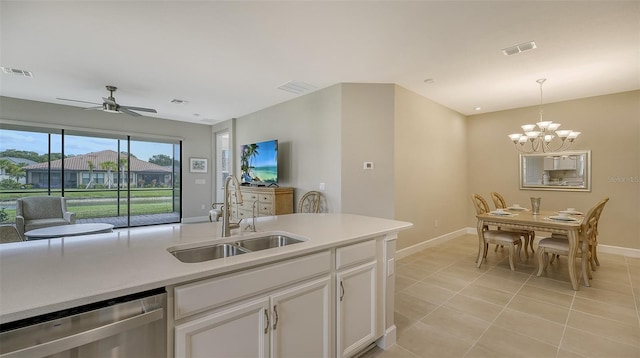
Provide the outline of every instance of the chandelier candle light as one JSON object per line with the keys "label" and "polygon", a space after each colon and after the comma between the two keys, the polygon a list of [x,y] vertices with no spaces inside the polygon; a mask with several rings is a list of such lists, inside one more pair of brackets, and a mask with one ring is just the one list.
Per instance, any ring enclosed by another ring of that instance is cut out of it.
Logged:
{"label": "chandelier candle light", "polygon": [[[524,153],[547,152],[555,152],[565,150],[570,148],[574,141],[581,133],[570,130],[557,130],[562,124],[543,120],[543,115],[542,86],[546,79],[539,79],[536,81],[540,86],[540,98],[539,121],[535,124],[527,124],[521,126],[525,134],[517,133],[507,135],[514,144],[517,150]],[[525,145],[530,142],[530,146]]]}

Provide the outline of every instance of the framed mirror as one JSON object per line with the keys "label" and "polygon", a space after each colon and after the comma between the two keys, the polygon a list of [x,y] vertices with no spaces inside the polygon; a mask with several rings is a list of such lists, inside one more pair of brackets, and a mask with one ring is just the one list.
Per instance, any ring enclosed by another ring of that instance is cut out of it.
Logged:
{"label": "framed mirror", "polygon": [[591,151],[564,151],[566,152],[548,153],[520,154],[519,167],[520,185],[520,189],[529,190],[549,190],[572,191],[591,191]]}

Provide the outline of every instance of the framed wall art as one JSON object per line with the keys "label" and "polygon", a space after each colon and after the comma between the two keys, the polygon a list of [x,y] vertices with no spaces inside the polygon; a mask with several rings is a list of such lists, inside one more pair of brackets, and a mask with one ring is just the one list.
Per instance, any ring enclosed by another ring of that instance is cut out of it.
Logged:
{"label": "framed wall art", "polygon": [[191,173],[207,173],[208,169],[208,160],[205,158],[190,158],[189,164],[189,168]]}

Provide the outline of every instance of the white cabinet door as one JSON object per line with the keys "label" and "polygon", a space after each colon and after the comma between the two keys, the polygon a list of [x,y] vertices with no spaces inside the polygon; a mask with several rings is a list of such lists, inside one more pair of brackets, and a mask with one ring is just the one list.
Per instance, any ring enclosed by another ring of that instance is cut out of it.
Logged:
{"label": "white cabinet door", "polygon": [[576,163],[576,158],[574,157],[560,157],[558,162],[557,169],[566,170],[575,170],[577,166]]}
{"label": "white cabinet door", "polygon": [[370,341],[376,337],[376,261],[338,272],[336,276],[337,280],[336,292],[337,296],[337,339],[338,355],[342,357],[348,356],[360,350]]}
{"label": "white cabinet door", "polygon": [[269,351],[269,298],[265,297],[255,300],[248,301],[177,326],[175,328],[175,357],[200,357],[204,358],[219,357],[268,357]]}
{"label": "white cabinet door", "polygon": [[330,277],[317,280],[273,293],[271,297],[271,357],[286,358],[315,357],[331,357],[330,329],[331,325],[330,312]]}

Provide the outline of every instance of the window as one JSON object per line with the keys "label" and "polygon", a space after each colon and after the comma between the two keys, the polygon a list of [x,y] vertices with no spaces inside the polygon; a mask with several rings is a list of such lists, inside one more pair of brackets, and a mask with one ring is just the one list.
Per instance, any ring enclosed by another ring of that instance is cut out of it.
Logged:
{"label": "window", "polygon": [[20,197],[50,195],[67,197],[68,210],[76,213],[77,222],[104,222],[113,224],[117,227],[127,227],[180,222],[180,192],[179,188],[181,145],[180,141],[149,139],[72,130],[56,130],[4,125],[0,130],[0,218],[3,223],[15,222],[15,200]]}

